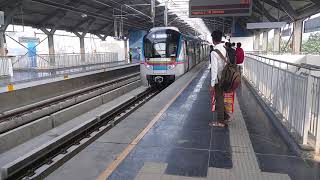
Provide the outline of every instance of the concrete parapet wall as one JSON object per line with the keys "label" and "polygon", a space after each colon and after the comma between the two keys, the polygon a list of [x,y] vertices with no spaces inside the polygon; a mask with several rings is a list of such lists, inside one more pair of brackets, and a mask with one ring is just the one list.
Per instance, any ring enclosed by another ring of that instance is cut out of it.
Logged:
{"label": "concrete parapet wall", "polygon": [[120,68],[116,68],[108,71],[95,74],[87,75],[85,76],[58,81],[31,87],[3,93],[0,94],[0,113],[12,109],[20,107],[50,98],[80,89],[107,81],[111,80],[118,77],[137,72],[139,72],[139,65],[129,65]]}
{"label": "concrete parapet wall", "polygon": [[[114,90],[110,91],[87,100],[52,114],[44,117],[2,134],[0,134],[0,153],[3,153],[5,151],[25,142],[30,139],[35,137],[47,131],[75,118],[80,115],[85,113],[120,96],[133,90],[141,86],[142,84],[141,79]],[[22,123],[24,116],[18,117],[15,123]],[[32,113],[28,115],[28,119],[38,115],[37,113],[35,114]],[[89,93],[82,96],[85,96],[91,95]],[[77,101],[73,99],[69,101]],[[66,101],[61,103],[68,103]]]}

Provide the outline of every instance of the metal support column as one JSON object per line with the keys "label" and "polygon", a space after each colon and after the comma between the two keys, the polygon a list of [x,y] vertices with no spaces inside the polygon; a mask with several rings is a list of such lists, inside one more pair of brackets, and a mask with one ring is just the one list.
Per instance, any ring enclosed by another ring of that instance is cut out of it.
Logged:
{"label": "metal support column", "polygon": [[6,55],[5,52],[5,47],[6,49],[5,44],[5,39],[4,35],[5,37],[4,31],[0,31],[0,56],[5,56]]}
{"label": "metal support column", "polygon": [[0,56],[4,56],[5,54],[6,44],[5,36],[5,32],[7,28],[12,21],[12,19],[16,13],[20,10],[21,4],[21,2],[17,2],[16,5],[16,7],[12,9],[9,10],[11,11],[7,14],[4,14],[4,24],[1,24],[0,27]]}
{"label": "metal support column", "polygon": [[296,54],[300,54],[301,50],[302,39],[303,29],[303,19],[299,20],[298,20],[294,22],[293,27],[294,28],[293,31],[293,53]]}
{"label": "metal support column", "polygon": [[80,41],[80,50],[81,58],[81,62],[85,62],[85,49],[84,36],[81,36],[79,37]]}
{"label": "metal support column", "polygon": [[118,27],[117,18],[115,18],[114,21],[114,36],[117,37],[119,36],[118,31]]}
{"label": "metal support column", "polygon": [[48,36],[48,47],[50,59],[50,65],[53,66],[55,65],[55,56],[54,41],[54,34],[56,30],[55,29],[51,29],[49,32],[47,29],[43,28],[40,29]]}
{"label": "metal support column", "polygon": [[236,32],[236,26],[235,28],[236,24],[236,19],[237,18],[233,17],[232,22],[231,35],[234,36]]}
{"label": "metal support column", "polygon": [[50,60],[50,65],[54,65],[55,63],[55,56],[54,41],[54,37],[53,35],[55,34],[51,34],[51,33],[47,35],[48,37],[48,45]]}
{"label": "metal support column", "polygon": [[167,28],[168,24],[168,1],[166,1],[165,4],[164,17],[164,24]]}
{"label": "metal support column", "polygon": [[124,48],[125,58],[125,62],[129,62],[128,57],[128,52],[129,54],[128,49],[128,41],[126,37],[123,41],[124,41]]}
{"label": "metal support column", "polygon": [[275,29],[274,30],[274,38],[273,51],[276,52],[280,53],[280,37],[281,29],[279,28]]}
{"label": "metal support column", "polygon": [[155,26],[155,0],[151,0],[151,18],[153,25],[154,28]]}
{"label": "metal support column", "polygon": [[86,32],[84,32],[81,34],[77,32],[73,32],[75,35],[79,37],[80,43],[80,50],[81,62],[85,62],[85,48],[84,37],[86,36]]}
{"label": "metal support column", "polygon": [[268,50],[268,31],[264,31],[263,34],[262,49],[263,51],[267,52]]}
{"label": "metal support column", "polygon": [[254,50],[259,50],[260,42],[260,33],[258,32],[256,33],[255,34],[254,39],[255,37],[254,42]]}

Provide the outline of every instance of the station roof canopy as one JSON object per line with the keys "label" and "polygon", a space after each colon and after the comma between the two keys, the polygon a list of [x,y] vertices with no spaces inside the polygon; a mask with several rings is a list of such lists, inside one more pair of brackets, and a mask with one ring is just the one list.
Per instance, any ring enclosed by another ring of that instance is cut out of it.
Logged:
{"label": "station roof canopy", "polygon": [[[98,35],[114,35],[114,22],[116,18],[118,22],[123,20],[123,30],[124,34],[131,30],[148,30],[154,26],[164,26],[164,3],[166,0],[156,0],[155,17],[154,25],[151,19],[151,0],[0,0],[0,11],[4,11],[6,24],[11,24],[31,26],[37,28],[42,28],[62,30],[73,32],[86,32]],[[274,21],[282,21],[291,22],[298,19],[302,19],[320,12],[320,0],[305,0],[301,1],[295,0],[253,0],[253,11],[251,16],[238,18],[238,22],[243,26],[249,22]],[[233,17],[207,17],[199,19],[189,18],[189,0],[168,0],[169,7],[168,21],[170,25],[178,27],[183,33],[190,34],[203,34],[209,33],[213,29],[219,29],[229,31],[231,28]]]}

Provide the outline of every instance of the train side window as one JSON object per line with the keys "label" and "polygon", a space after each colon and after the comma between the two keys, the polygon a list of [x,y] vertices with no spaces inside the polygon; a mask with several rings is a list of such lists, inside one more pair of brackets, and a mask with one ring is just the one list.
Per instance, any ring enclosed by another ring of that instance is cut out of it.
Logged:
{"label": "train side window", "polygon": [[186,53],[187,57],[189,54],[188,42],[186,40],[185,43],[186,51],[185,49]]}

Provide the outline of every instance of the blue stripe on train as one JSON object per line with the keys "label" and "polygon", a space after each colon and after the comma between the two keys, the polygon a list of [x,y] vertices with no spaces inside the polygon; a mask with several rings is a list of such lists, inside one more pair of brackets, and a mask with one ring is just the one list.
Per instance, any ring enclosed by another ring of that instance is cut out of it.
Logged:
{"label": "blue stripe on train", "polygon": [[154,65],[153,68],[153,70],[167,70],[167,66],[165,65]]}

